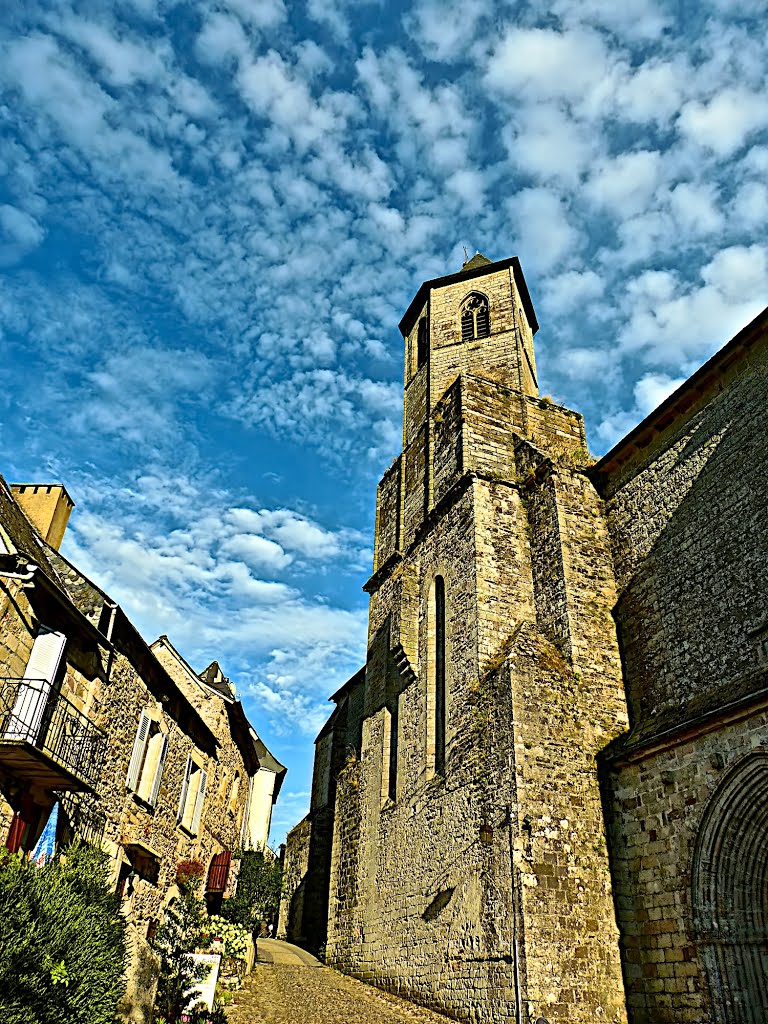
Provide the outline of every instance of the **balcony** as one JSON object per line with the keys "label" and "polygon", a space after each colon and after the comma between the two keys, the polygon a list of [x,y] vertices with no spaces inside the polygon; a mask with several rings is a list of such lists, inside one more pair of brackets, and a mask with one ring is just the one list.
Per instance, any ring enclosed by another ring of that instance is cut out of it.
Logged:
{"label": "balcony", "polygon": [[62,791],[93,791],[98,781],[107,741],[106,735],[66,698],[52,691],[50,682],[46,680],[0,677],[0,767],[26,782],[46,789]]}

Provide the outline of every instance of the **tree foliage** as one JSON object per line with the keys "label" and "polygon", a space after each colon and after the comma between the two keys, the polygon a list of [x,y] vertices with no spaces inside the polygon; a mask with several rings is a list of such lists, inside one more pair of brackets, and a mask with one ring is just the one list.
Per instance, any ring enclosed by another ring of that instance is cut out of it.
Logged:
{"label": "tree foliage", "polygon": [[176,1024],[187,1011],[191,996],[197,984],[205,975],[205,969],[201,970],[188,956],[204,943],[207,920],[204,905],[197,895],[197,885],[189,884],[182,889],[183,895],[171,903],[166,909],[163,923],[158,930],[152,947],[160,959],[160,971],[155,1006],[157,1017],[169,1024]]}
{"label": "tree foliage", "polygon": [[109,887],[108,856],[93,847],[78,841],[44,867],[37,867],[20,855],[0,854],[0,1011],[5,1024],[112,1024],[115,1018],[115,1007],[124,990],[126,962],[125,923],[120,913],[120,899]]}
{"label": "tree foliage", "polygon": [[280,864],[276,859],[268,860],[260,851],[246,851],[242,857],[238,878],[236,894],[222,903],[221,916],[252,930],[256,929],[260,922],[276,919],[279,908],[282,882],[282,873]]}

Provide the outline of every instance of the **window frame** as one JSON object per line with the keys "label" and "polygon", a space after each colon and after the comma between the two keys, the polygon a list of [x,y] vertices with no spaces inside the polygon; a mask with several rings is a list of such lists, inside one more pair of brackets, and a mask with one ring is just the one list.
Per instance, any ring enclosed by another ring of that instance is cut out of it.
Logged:
{"label": "window frame", "polygon": [[[473,291],[463,299],[460,309],[460,330],[462,342],[468,342],[489,337],[491,333],[490,304],[487,296],[480,292]],[[469,324],[469,329],[464,326]]]}
{"label": "window frame", "polygon": [[199,834],[207,786],[208,772],[195,754],[190,753],[187,758],[177,813],[177,825],[193,837]]}
{"label": "window frame", "polygon": [[141,713],[135,737],[125,783],[127,789],[138,800],[152,808],[157,806],[169,742],[168,733],[163,729],[162,723],[144,708]]}

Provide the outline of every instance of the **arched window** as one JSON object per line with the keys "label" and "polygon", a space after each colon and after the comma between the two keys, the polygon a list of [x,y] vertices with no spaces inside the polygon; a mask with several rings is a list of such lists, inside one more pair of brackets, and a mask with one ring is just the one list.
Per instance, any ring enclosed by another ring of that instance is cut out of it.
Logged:
{"label": "arched window", "polygon": [[444,579],[440,576],[436,576],[431,590],[427,618],[427,727],[426,759],[428,776],[445,773],[446,736],[446,725],[445,588]]}
{"label": "arched window", "polygon": [[463,303],[461,311],[461,323],[462,341],[469,341],[490,336],[490,320],[488,299],[478,293],[472,293]]}
{"label": "arched window", "polygon": [[708,979],[715,1008],[715,1019],[740,1024],[764,1024],[768,1010],[768,977],[765,970],[768,941],[768,755],[764,752],[755,752],[743,761],[724,779],[705,812],[694,852],[691,877],[695,936]]}

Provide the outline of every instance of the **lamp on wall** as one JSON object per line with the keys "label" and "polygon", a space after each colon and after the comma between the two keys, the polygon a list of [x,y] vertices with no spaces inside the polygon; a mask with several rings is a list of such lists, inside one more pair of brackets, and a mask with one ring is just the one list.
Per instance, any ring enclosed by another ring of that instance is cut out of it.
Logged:
{"label": "lamp on wall", "polygon": [[494,830],[491,824],[485,818],[479,829],[479,836],[481,844],[488,846],[493,845]]}

